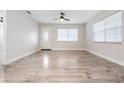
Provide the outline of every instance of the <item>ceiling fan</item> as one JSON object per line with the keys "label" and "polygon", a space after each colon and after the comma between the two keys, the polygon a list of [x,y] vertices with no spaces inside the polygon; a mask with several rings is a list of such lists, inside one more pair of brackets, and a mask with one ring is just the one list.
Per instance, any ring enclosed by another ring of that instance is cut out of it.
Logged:
{"label": "ceiling fan", "polygon": [[3,23],[3,17],[0,17],[0,22]]}
{"label": "ceiling fan", "polygon": [[58,18],[53,19],[53,20],[66,21],[70,21],[70,19],[65,18],[65,13],[61,12],[60,15],[60,17]]}

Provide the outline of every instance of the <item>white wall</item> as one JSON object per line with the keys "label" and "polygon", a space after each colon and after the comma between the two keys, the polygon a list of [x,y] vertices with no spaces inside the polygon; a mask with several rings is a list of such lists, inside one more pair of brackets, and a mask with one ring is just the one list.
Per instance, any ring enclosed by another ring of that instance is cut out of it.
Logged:
{"label": "white wall", "polygon": [[3,38],[3,23],[0,22],[0,50],[2,50]]}
{"label": "white wall", "polygon": [[[8,63],[13,61],[24,56],[25,55],[29,54],[34,51],[38,49],[39,47],[39,26],[37,22],[33,20],[30,16],[23,11],[17,10],[8,10],[7,13],[7,57]],[[6,62],[5,64],[7,64]]]}
{"label": "white wall", "polygon": [[[3,23],[0,22],[0,65],[2,63],[3,59],[2,60],[3,48]],[[3,14],[0,10],[0,17],[3,17]]]}
{"label": "white wall", "polygon": [[122,44],[110,43],[94,43],[93,40],[93,24],[102,19],[105,17],[106,17],[116,12],[117,11],[103,11],[96,16],[87,22],[86,27],[86,36],[87,46],[87,50],[97,54],[108,59],[113,61],[114,62],[124,65],[124,20],[123,22],[124,18],[124,10],[122,13],[122,25],[123,23],[122,32],[122,37],[123,41],[122,39]]}
{"label": "white wall", "polygon": [[0,47],[1,45],[0,50],[0,65],[4,63],[5,61],[6,63],[6,11],[4,10],[0,10],[0,14],[3,18],[3,25],[2,23],[3,26],[1,30],[2,30],[4,31],[0,31],[0,36],[1,38],[0,43],[1,43]]}
{"label": "white wall", "polygon": [[[49,29],[50,30],[52,35],[51,36],[51,44],[52,50],[81,50],[85,49],[85,33],[84,29],[85,31],[85,26],[82,24],[70,24],[72,25],[68,24],[63,25],[65,24],[42,24],[41,27],[41,32],[45,27],[45,29]],[[71,28],[69,29],[74,28],[78,28],[79,31],[78,36],[79,41],[77,42],[63,42],[57,41],[57,29],[66,29],[67,28]]]}

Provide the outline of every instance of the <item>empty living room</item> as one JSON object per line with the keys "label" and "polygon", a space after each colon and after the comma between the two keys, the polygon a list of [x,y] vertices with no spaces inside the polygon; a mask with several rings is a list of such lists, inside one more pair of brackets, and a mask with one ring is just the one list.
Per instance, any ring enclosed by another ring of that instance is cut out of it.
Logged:
{"label": "empty living room", "polygon": [[124,20],[124,10],[0,10],[0,82],[3,83],[123,83],[124,81]]}

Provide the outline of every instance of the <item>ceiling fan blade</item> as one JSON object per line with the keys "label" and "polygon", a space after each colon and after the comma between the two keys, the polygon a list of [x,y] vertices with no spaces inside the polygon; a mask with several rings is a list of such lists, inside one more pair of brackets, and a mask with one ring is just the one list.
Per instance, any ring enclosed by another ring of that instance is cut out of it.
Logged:
{"label": "ceiling fan blade", "polygon": [[3,23],[3,17],[0,17],[0,22]]}
{"label": "ceiling fan blade", "polygon": [[60,16],[59,18],[54,18],[53,20],[66,21],[70,21],[70,19],[64,18],[65,14],[62,12],[61,11]]}
{"label": "ceiling fan blade", "polygon": [[70,21],[70,19],[64,18],[65,21]]}
{"label": "ceiling fan blade", "polygon": [[55,18],[52,20],[59,20],[61,18]]}

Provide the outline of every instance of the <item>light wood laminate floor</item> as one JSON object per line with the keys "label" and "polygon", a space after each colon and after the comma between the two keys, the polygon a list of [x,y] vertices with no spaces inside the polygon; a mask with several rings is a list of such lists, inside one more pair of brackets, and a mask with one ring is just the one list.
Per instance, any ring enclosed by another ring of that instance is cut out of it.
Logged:
{"label": "light wood laminate floor", "polygon": [[71,82],[76,83],[83,83],[81,82],[89,83],[93,83],[93,82],[97,83],[101,82],[105,83],[114,82],[124,82],[124,67],[120,66],[116,64],[101,58],[87,52],[83,51],[39,51],[31,55],[17,61],[4,67],[4,82],[14,82],[18,83],[20,82],[27,83],[31,82],[35,83],[48,82],[56,83],[60,82],[65,83]]}

